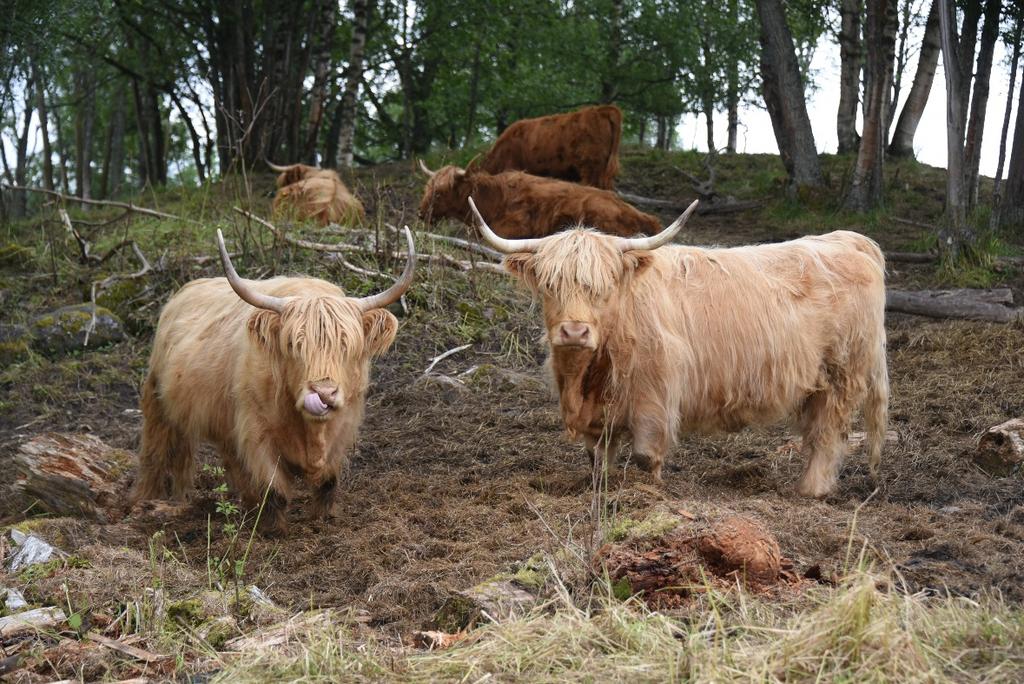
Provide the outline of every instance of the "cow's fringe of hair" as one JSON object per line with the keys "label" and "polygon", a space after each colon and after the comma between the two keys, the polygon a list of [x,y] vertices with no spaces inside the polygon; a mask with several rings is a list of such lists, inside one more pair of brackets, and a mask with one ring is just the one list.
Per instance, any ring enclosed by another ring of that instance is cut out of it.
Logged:
{"label": "cow's fringe of hair", "polygon": [[288,302],[281,317],[281,340],[292,342],[295,352],[302,360],[310,379],[317,379],[335,377],[339,366],[345,368],[352,360],[362,358],[364,343],[362,328],[362,313],[355,301],[334,297],[312,297],[308,298],[297,298]]}

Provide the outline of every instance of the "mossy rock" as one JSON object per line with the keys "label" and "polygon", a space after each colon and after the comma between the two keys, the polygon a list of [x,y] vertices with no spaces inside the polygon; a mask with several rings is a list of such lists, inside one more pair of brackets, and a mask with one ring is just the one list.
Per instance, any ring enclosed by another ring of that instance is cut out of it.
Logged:
{"label": "mossy rock", "polygon": [[26,326],[11,324],[0,324],[0,364],[7,366],[21,361],[28,357],[33,339],[32,334]]}
{"label": "mossy rock", "polygon": [[[31,328],[34,338],[34,345],[38,350],[51,355],[57,355],[84,348],[97,348],[122,340],[124,335],[122,322],[114,313],[105,307],[97,306],[95,326],[89,331],[90,324],[93,317],[93,305],[87,303],[63,307],[37,317],[31,323]],[[85,346],[88,332],[88,347]]]}
{"label": "mossy rock", "polygon": [[117,281],[96,296],[97,305],[111,310],[123,317],[127,317],[132,313],[131,302],[145,291],[145,287],[142,281],[137,279]]}
{"label": "mossy rock", "polygon": [[8,243],[0,247],[0,266],[9,267],[19,267],[23,269],[27,269],[32,267],[34,263],[34,255],[32,250],[23,246],[13,243]]}

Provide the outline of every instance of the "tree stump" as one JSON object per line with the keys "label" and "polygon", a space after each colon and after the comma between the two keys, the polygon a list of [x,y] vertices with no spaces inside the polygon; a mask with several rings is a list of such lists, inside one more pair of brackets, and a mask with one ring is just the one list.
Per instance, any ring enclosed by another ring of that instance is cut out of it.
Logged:
{"label": "tree stump", "polygon": [[43,509],[56,515],[83,515],[107,522],[120,516],[118,510],[125,500],[125,483],[121,481],[131,466],[132,456],[129,452],[111,447],[92,435],[76,435],[46,432],[21,445],[15,459],[18,477],[14,484],[15,489],[36,500]]}
{"label": "tree stump", "polygon": [[998,476],[1009,476],[1024,463],[1024,418],[1015,418],[990,428],[980,437],[978,445],[973,456],[973,460],[977,465],[990,474]]}

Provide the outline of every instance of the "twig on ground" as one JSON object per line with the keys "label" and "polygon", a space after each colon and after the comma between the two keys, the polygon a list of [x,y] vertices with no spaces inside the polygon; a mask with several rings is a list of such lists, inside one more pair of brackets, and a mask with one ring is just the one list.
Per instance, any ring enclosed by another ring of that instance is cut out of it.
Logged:
{"label": "twig on ground", "polygon": [[427,376],[439,362],[451,356],[472,346],[472,342],[449,350],[430,359],[430,363],[421,376]]}

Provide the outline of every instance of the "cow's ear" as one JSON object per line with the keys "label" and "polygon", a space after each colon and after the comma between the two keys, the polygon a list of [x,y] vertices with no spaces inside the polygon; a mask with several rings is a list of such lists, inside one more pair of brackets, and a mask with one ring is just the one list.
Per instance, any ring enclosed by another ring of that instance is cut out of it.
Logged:
{"label": "cow's ear", "polygon": [[279,345],[279,338],[281,326],[281,319],[279,314],[275,312],[261,309],[251,315],[248,322],[248,331],[252,339],[262,347],[270,351],[276,351]]}
{"label": "cow's ear", "polygon": [[508,273],[522,280],[532,288],[536,288],[536,278],[533,266],[532,259],[533,255],[529,253],[515,253],[507,255],[504,259],[504,267]]}
{"label": "cow's ear", "polygon": [[651,251],[641,250],[636,250],[623,253],[624,270],[636,276],[642,274],[653,262],[654,255]]}
{"label": "cow's ear", "polygon": [[389,311],[385,309],[373,309],[363,314],[362,319],[366,348],[370,356],[375,357],[382,355],[392,344],[397,334],[398,324],[396,317]]}

